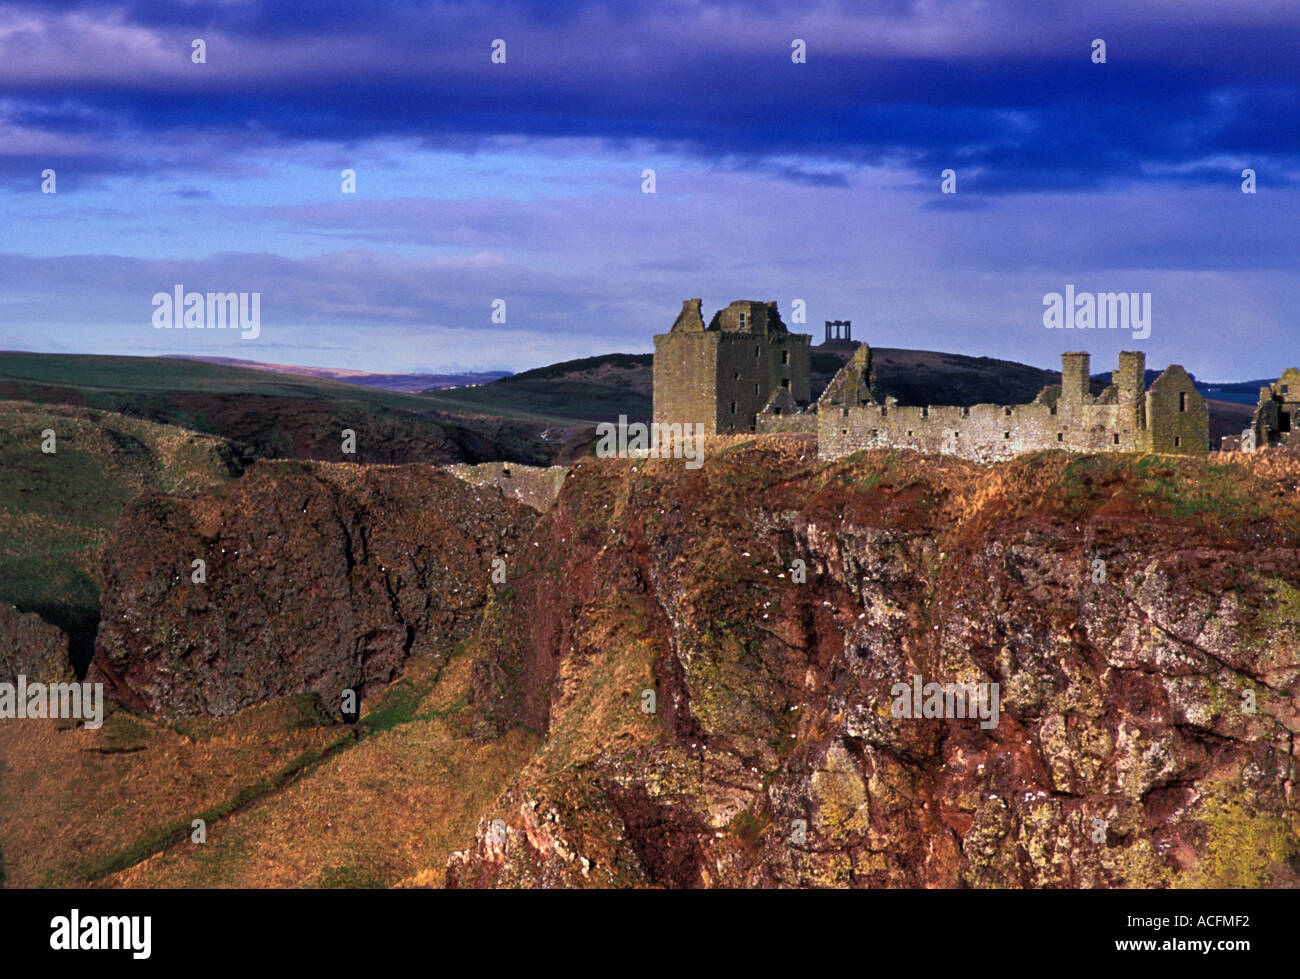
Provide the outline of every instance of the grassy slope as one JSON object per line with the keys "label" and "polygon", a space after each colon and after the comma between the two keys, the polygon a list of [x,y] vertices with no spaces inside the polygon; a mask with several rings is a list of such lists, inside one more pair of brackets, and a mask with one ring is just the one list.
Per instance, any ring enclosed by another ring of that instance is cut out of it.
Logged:
{"label": "grassy slope", "polygon": [[[221,719],[168,723],[114,709],[99,732],[88,732],[57,721],[0,721],[0,854],[0,880],[10,886],[390,886],[426,867],[443,867],[453,848],[472,837],[479,816],[537,747],[536,737],[522,730],[489,742],[474,736],[476,711],[466,704],[469,656],[453,654],[448,661],[436,657],[411,660],[403,677],[370,703],[357,731],[328,719],[312,695],[295,695]],[[198,845],[189,839],[193,818],[207,820],[207,842]]]}
{"label": "grassy slope", "polygon": [[[109,531],[124,504],[146,489],[183,494],[230,479],[242,464],[237,453],[223,440],[112,413],[78,408],[0,401],[0,519],[6,531],[0,539],[0,599],[36,613],[70,633],[74,663],[84,671],[98,619],[102,575],[99,558]],[[55,453],[41,452],[43,431],[55,432]]]}

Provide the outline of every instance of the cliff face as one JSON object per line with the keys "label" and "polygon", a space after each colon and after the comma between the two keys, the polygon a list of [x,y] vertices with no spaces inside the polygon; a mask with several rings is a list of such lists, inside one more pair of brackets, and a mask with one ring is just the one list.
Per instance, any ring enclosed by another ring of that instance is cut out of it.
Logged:
{"label": "cliff face", "polygon": [[[495,557],[509,557],[536,518],[535,511],[426,466],[386,467],[260,462],[233,484],[186,499],[147,493],[126,508],[105,551],[103,616],[88,680],[105,682],[114,700],[166,716],[224,715],[283,694],[315,690],[337,711],[342,691],[351,688],[365,695],[395,680],[408,656],[465,636],[480,620]],[[203,561],[203,582],[195,582],[195,560]]]}
{"label": "cliff face", "polygon": [[[1221,463],[1168,457],[1036,455],[991,467],[882,451],[818,466],[811,439],[761,439],[715,454],[696,472],[672,462],[610,461],[579,465],[523,550],[510,588],[494,595],[479,637],[473,701],[503,731],[520,724],[546,732],[544,746],[481,820],[476,840],[448,863],[448,885],[1073,886],[1253,885],[1296,883],[1300,627],[1300,464],[1277,457]],[[895,684],[997,683],[1000,708],[992,718],[896,716]]]}

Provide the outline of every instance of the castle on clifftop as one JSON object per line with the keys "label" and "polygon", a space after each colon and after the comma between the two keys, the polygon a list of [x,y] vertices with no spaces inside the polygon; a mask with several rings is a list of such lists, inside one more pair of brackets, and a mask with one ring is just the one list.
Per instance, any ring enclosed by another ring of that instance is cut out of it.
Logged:
{"label": "castle on clifftop", "polygon": [[705,433],[815,431],[820,459],[835,459],[867,448],[905,448],[927,453],[944,453],[987,462],[1045,448],[1080,452],[1142,452],[1205,454],[1209,448],[1208,410],[1184,368],[1171,364],[1147,389],[1143,352],[1121,352],[1113,383],[1095,397],[1090,392],[1089,353],[1077,352],[1062,355],[1062,383],[1048,386],[1028,405],[898,406],[893,398],[877,399],[870,346],[861,343],[815,403],[811,399],[809,381],[811,335],[791,333],[780,318],[775,302],[736,301],[715,314],[706,328],[699,299],[689,299],[668,333],[654,336],[653,417],[658,424],[703,424]]}

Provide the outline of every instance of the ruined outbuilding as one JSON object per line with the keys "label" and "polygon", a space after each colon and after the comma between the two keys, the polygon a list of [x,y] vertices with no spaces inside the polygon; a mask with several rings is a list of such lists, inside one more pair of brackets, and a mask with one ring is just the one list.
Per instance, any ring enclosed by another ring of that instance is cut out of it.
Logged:
{"label": "ruined outbuilding", "polygon": [[1249,428],[1243,431],[1242,436],[1224,437],[1222,448],[1229,451],[1250,451],[1267,448],[1285,448],[1300,452],[1300,369],[1292,367],[1285,370],[1279,379],[1271,385],[1260,387],[1260,396]]}

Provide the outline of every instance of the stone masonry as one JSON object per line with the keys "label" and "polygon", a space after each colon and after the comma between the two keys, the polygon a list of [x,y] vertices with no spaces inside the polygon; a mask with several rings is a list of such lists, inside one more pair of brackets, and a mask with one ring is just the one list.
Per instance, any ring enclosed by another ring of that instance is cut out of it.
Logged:
{"label": "stone masonry", "polygon": [[1285,370],[1279,379],[1271,385],[1260,388],[1260,395],[1250,427],[1239,436],[1224,437],[1222,449],[1237,451],[1270,448],[1287,448],[1300,451],[1300,369],[1292,367]]}
{"label": "stone masonry", "polygon": [[798,406],[810,402],[809,377],[811,335],[790,333],[781,319],[775,302],[737,301],[716,313],[706,328],[701,314],[702,299],[684,300],[683,308],[667,334],[656,335],[653,374],[653,416],[656,423],[691,425],[702,422],[706,434],[755,431],[756,417],[776,392],[784,392]]}
{"label": "stone masonry", "polygon": [[1062,355],[1062,384],[1047,386],[1031,404],[904,407],[889,399],[879,404],[871,393],[870,352],[863,346],[832,381],[816,406],[819,458],[835,459],[863,449],[891,447],[954,455],[979,461],[997,461],[1035,450],[1060,449],[1076,452],[1146,452],[1201,454],[1208,452],[1208,409],[1183,367],[1172,364],[1145,390],[1145,354],[1138,352],[1121,352],[1113,383],[1097,396],[1089,394],[1089,353],[1075,352]]}
{"label": "stone masonry", "polygon": [[[1031,404],[901,407],[890,397],[882,404],[875,396],[871,349],[861,343],[815,404],[809,404],[810,336],[788,332],[773,302],[736,301],[717,313],[706,328],[699,299],[687,300],[669,332],[655,336],[653,421],[664,424],[704,424],[706,433],[816,431],[820,458],[835,459],[863,449],[894,447],[992,462],[1035,450],[1056,449],[1077,452],[1143,452],[1205,454],[1209,448],[1208,408],[1184,368],[1171,364],[1147,389],[1143,352],[1121,352],[1113,383],[1097,396],[1090,394],[1090,355],[1084,351],[1062,354],[1062,384],[1047,386]],[[1263,440],[1289,429],[1293,410],[1300,421],[1300,373],[1292,369],[1263,396],[1255,419]]]}

